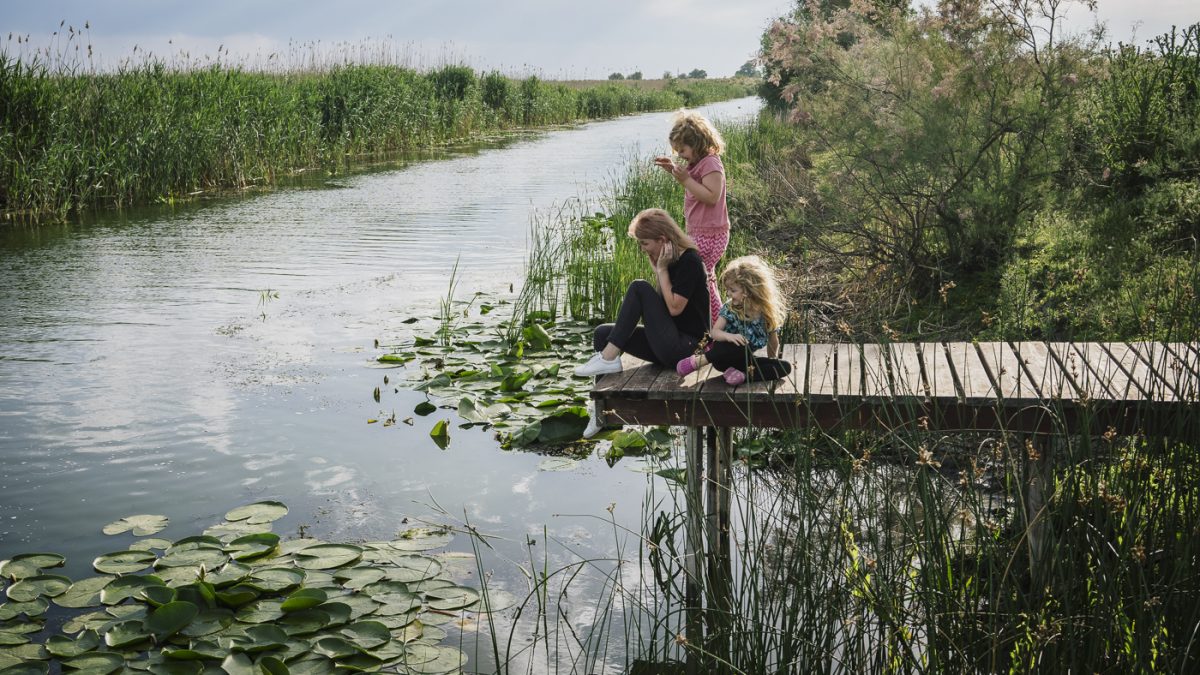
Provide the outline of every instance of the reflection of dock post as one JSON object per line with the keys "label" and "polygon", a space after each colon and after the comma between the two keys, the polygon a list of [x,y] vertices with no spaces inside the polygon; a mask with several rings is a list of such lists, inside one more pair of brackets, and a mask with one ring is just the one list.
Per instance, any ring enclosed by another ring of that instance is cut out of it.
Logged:
{"label": "reflection of dock post", "polygon": [[691,427],[687,433],[687,523],[685,600],[686,604],[687,673],[724,673],[730,656],[732,577],[731,573],[730,514],[732,475],[732,433],[729,428]]}
{"label": "reflection of dock post", "polygon": [[702,671],[700,647],[703,643],[703,581],[701,564],[704,550],[703,533],[700,518],[703,502],[704,428],[689,427],[686,436],[687,457],[686,494],[685,597],[685,636],[688,641],[686,667],[687,675],[699,675]]}

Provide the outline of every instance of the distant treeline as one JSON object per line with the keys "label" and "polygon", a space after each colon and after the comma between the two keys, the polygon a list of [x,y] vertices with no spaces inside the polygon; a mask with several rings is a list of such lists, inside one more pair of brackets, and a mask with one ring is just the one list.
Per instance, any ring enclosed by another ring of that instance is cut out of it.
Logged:
{"label": "distant treeline", "polygon": [[515,80],[494,72],[481,75],[465,66],[448,66],[426,73],[394,66],[346,65],[319,72],[263,73],[221,66],[181,71],[155,61],[104,74],[62,74],[0,53],[0,213],[59,216],[79,207],[131,205],[172,198],[202,190],[274,183],[278,176],[311,167],[335,169],[352,158],[430,146],[486,132],[564,123],[687,106],[752,94],[756,83],[751,80],[672,81],[657,89],[605,82],[583,88],[531,78]]}

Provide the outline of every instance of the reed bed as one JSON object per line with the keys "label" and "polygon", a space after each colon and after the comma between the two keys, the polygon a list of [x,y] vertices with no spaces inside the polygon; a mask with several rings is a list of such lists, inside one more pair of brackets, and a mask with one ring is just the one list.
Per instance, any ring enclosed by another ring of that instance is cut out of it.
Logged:
{"label": "reed bed", "polygon": [[513,79],[496,72],[478,73],[467,66],[450,64],[424,71],[391,64],[396,55],[371,49],[364,58],[384,58],[381,64],[347,62],[299,59],[297,67],[258,71],[227,60],[171,62],[151,57],[103,72],[79,63],[38,55],[16,57],[0,48],[0,214],[61,217],[74,209],[172,201],[208,191],[272,184],[283,176],[308,170],[343,171],[356,160],[467,139],[485,133],[574,122],[684,106],[750,94],[750,85],[739,81],[687,81],[654,91],[611,82],[580,89],[532,77]]}

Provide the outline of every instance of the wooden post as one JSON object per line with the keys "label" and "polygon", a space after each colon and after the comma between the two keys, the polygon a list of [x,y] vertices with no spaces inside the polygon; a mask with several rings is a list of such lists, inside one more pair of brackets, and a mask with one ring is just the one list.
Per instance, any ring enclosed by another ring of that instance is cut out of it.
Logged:
{"label": "wooden post", "polygon": [[703,575],[701,563],[705,551],[703,526],[704,442],[704,428],[689,426],[685,440],[687,456],[686,479],[686,513],[685,580],[685,637],[688,642],[686,649],[686,672],[690,675],[701,675],[703,664],[700,651],[704,643]]}
{"label": "wooden post", "polygon": [[711,428],[707,428],[707,449],[706,512],[707,594],[705,606],[707,637],[705,644],[706,650],[715,657],[708,673],[728,673],[726,662],[730,661],[732,622],[732,577],[730,549],[730,510],[732,479],[732,431],[727,427]]}

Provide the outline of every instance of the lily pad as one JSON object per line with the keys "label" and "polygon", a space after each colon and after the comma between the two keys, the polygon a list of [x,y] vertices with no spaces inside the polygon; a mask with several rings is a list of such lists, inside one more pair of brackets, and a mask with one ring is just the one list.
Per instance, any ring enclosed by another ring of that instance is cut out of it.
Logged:
{"label": "lily pad", "polygon": [[210,548],[202,548],[180,549],[172,546],[163,557],[155,561],[155,568],[172,567],[201,566],[211,569],[217,569],[228,562],[228,556],[223,550]]}
{"label": "lily pad", "polygon": [[334,574],[335,580],[339,581],[343,587],[356,590],[361,589],[384,578],[385,574],[383,570],[373,567],[358,567],[349,569],[339,570]]}
{"label": "lily pad", "polygon": [[29,617],[39,616],[45,613],[50,605],[47,598],[39,597],[31,601],[25,602],[17,602],[11,601],[0,604],[0,621],[7,621],[23,614]]}
{"label": "lily pad", "polygon": [[442,548],[449,544],[453,537],[453,533],[447,529],[439,528],[425,528],[412,528],[400,533],[395,540],[389,543],[390,547],[403,551],[421,551]]}
{"label": "lily pad", "polygon": [[431,647],[435,652],[434,658],[414,663],[412,656],[412,650],[419,645],[409,645],[409,660],[398,668],[401,673],[407,672],[416,675],[443,675],[459,671],[467,662],[467,656],[459,649],[448,647]]}
{"label": "lily pad", "polygon": [[448,447],[450,440],[448,432],[448,420],[443,419],[438,421],[433,427],[430,432],[430,436],[434,442],[439,448],[444,450]]}
{"label": "lily pad", "polygon": [[100,645],[100,638],[95,630],[86,630],[73,638],[57,635],[52,636],[46,640],[47,651],[52,655],[61,659],[69,659],[94,650]]}
{"label": "lily pad", "polygon": [[145,629],[141,620],[134,619],[119,622],[111,626],[104,635],[105,643],[108,647],[116,649],[126,648],[150,639],[151,635],[149,631]]}
{"label": "lily pad", "polygon": [[442,568],[441,564],[437,559],[422,555],[396,555],[388,557],[394,566],[386,570],[388,580],[411,583],[433,578],[439,574]]}
{"label": "lily pad", "polygon": [[265,568],[267,569],[256,570],[245,583],[264,592],[282,592],[300,585],[306,578],[305,571],[291,568]]}
{"label": "lily pad", "polygon": [[39,575],[19,580],[5,590],[9,600],[17,602],[30,602],[40,597],[52,598],[65,592],[71,585],[71,580],[67,577],[56,575]]}
{"label": "lily pad", "polygon": [[127,550],[100,555],[93,562],[94,569],[99,572],[118,575],[129,574],[143,570],[148,567],[158,559],[156,554],[147,550]]}
{"label": "lily pad", "polygon": [[247,561],[267,555],[276,549],[280,539],[278,535],[270,533],[256,533],[234,539],[226,548],[227,552],[236,560]]}
{"label": "lily pad", "polygon": [[[28,553],[13,556],[9,563],[25,565],[31,565],[39,569],[57,568],[63,566],[65,562],[65,557],[59,554],[53,553]],[[1,572],[0,576],[5,576]]]}
{"label": "lily pad", "polygon": [[331,569],[351,564],[358,561],[362,557],[363,549],[357,546],[345,544],[323,544],[306,548],[296,553],[296,565],[302,569],[313,570]]}
{"label": "lily pad", "polygon": [[145,619],[144,628],[154,634],[157,639],[161,640],[168,638],[186,627],[199,613],[199,608],[190,602],[180,601],[172,601],[157,608]]}
{"label": "lily pad", "polygon": [[177,595],[176,589],[163,585],[151,585],[140,590],[137,596],[145,600],[151,605],[155,607],[160,607],[169,603],[175,600]]}
{"label": "lily pad", "polygon": [[201,611],[191,623],[179,632],[180,634],[191,638],[201,637],[213,634],[224,629],[232,623],[234,619],[232,612],[226,609],[209,609]]}
{"label": "lily pad", "polygon": [[108,524],[102,530],[105,535],[115,535],[130,531],[136,536],[148,536],[160,532],[168,526],[169,520],[166,516],[158,515],[143,514],[139,515],[128,516]]}
{"label": "lily pad", "polygon": [[518,601],[515,595],[507,591],[499,589],[488,589],[482,595],[481,599],[476,606],[470,608],[474,611],[482,613],[492,613],[502,611],[510,608],[516,605]]}
{"label": "lily pad", "polygon": [[478,591],[461,585],[427,592],[425,596],[426,603],[433,609],[448,611],[466,608],[478,602],[481,596]]}
{"label": "lily pad", "polygon": [[281,609],[284,613],[308,609],[318,606],[326,602],[328,598],[327,593],[321,589],[313,588],[304,588],[294,592],[283,601]]}
{"label": "lily pad", "polygon": [[270,523],[281,518],[289,512],[287,506],[277,501],[261,501],[236,508],[225,514],[225,519],[229,521],[245,521],[252,524]]}

